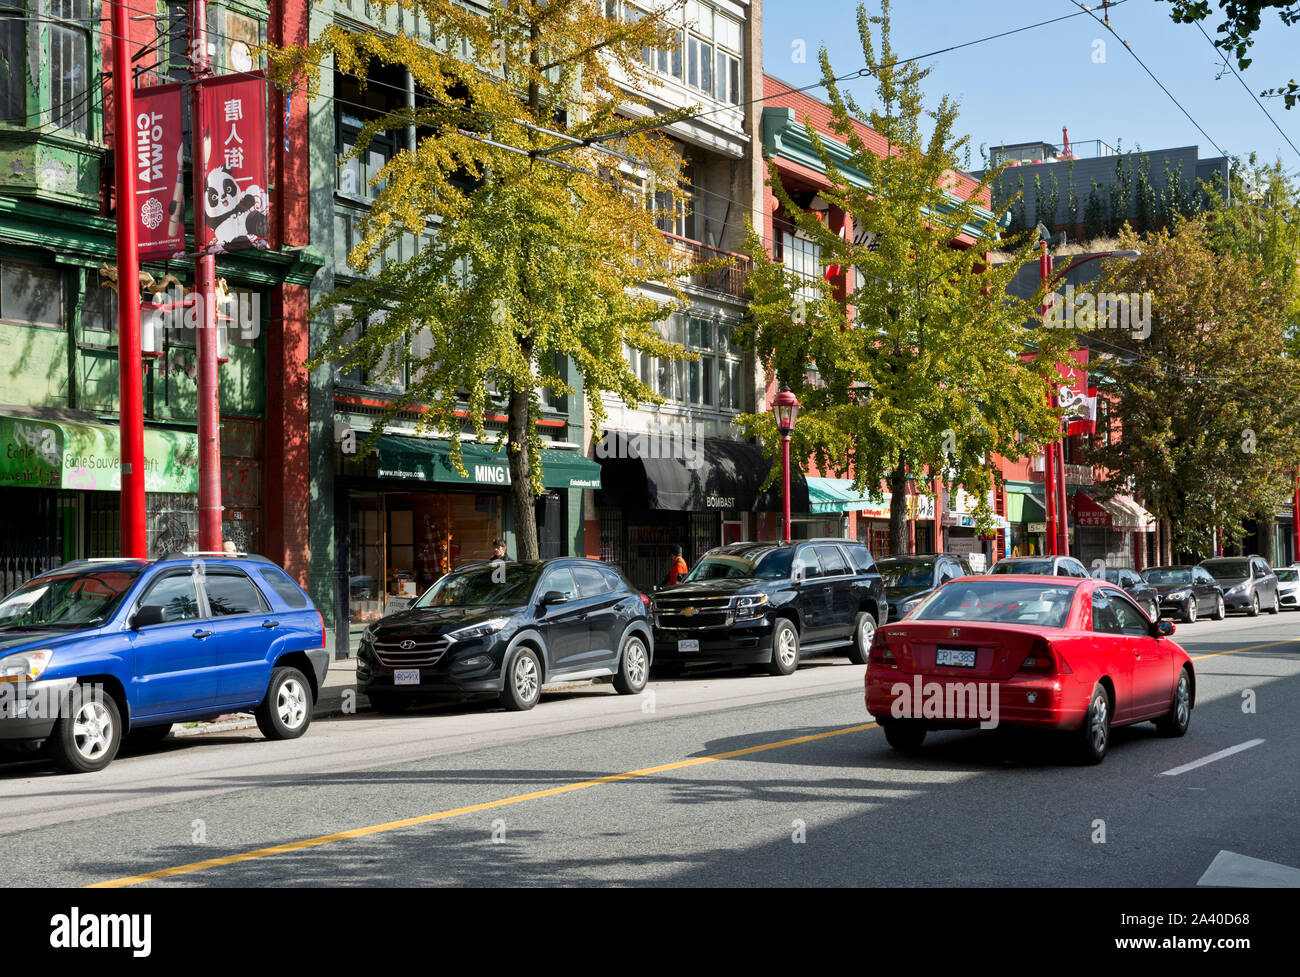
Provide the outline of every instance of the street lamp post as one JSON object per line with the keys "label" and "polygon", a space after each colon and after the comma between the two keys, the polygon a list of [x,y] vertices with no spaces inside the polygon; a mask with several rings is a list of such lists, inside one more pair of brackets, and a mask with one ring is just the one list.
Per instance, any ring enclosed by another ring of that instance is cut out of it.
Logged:
{"label": "street lamp post", "polygon": [[797,419],[800,403],[787,386],[783,386],[773,401],[772,409],[782,441],[783,489],[783,508],[784,518],[783,537],[785,542],[790,542],[792,538],[791,527],[790,450],[790,437]]}
{"label": "street lamp post", "polygon": [[[1047,507],[1048,553],[1052,555],[1069,555],[1068,520],[1063,436],[1061,440],[1045,448],[1045,496],[1050,503]],[[1123,249],[1093,254],[1071,263],[1053,275],[1053,260],[1045,239],[1041,245],[1039,266],[1040,280],[1046,284],[1045,292],[1049,292],[1054,285],[1069,272],[1087,262],[1116,256],[1131,261],[1140,256],[1140,252],[1132,249]],[[1049,395],[1049,404],[1056,407],[1057,397],[1055,384]],[[1046,293],[1042,310],[1045,317],[1048,308]]]}

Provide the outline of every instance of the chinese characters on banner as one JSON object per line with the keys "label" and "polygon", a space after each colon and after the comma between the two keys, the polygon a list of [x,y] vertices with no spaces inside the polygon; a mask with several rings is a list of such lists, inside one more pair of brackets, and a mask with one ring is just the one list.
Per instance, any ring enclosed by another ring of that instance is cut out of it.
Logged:
{"label": "chinese characters on banner", "polygon": [[200,250],[213,254],[257,248],[268,248],[269,223],[266,82],[261,72],[244,75],[213,78],[203,82],[203,116],[201,120],[205,160],[204,169],[204,198],[200,203],[203,220]]}
{"label": "chinese characters on banner", "polygon": [[[1062,415],[1067,421],[1067,434],[1095,434],[1097,407],[1097,389],[1087,385],[1087,372],[1078,360],[1080,354],[1076,353],[1076,362],[1069,364],[1057,364],[1059,379],[1056,385],[1057,401]],[[1086,364],[1087,351],[1082,351],[1082,364]]]}
{"label": "chinese characters on banner", "polygon": [[179,83],[138,89],[135,93],[135,122],[132,143],[132,163],[136,187],[138,256],[141,262],[183,256],[185,252],[183,146],[182,95]]}

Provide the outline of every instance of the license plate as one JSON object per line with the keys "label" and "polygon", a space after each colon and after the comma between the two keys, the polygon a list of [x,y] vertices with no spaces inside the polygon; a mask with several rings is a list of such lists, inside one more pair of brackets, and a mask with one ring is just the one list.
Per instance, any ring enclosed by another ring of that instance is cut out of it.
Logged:
{"label": "license plate", "polygon": [[936,652],[936,666],[951,666],[971,668],[975,667],[976,661],[976,651],[972,649],[938,648]]}
{"label": "license plate", "polygon": [[699,641],[694,639],[685,639],[678,642],[678,652],[699,652]]}
{"label": "license plate", "polygon": [[397,669],[394,674],[394,685],[416,685],[420,684],[420,669]]}

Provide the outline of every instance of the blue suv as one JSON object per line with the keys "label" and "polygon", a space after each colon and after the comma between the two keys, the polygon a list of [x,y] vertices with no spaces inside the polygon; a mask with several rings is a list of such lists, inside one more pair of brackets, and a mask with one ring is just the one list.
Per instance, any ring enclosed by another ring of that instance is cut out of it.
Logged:
{"label": "blue suv", "polygon": [[276,564],[257,556],[176,555],[156,561],[121,559],[76,561],[36,577],[0,601],[0,743],[43,747],[52,762],[68,772],[96,772],[111,763],[127,734],[135,741],[162,740],[175,722],[200,720],[239,710],[253,710],[260,730],[269,739],[293,739],[305,733],[329,662],[322,617],[302,589]]}

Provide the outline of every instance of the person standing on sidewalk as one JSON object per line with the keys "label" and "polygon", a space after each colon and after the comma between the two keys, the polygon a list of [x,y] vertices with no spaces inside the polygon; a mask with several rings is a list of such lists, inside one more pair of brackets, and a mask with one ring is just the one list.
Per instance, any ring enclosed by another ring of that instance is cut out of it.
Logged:
{"label": "person standing on sidewalk", "polygon": [[660,586],[673,586],[680,582],[688,572],[688,567],[683,555],[682,546],[673,543],[670,550],[671,556],[668,572],[661,582]]}
{"label": "person standing on sidewalk", "polygon": [[498,536],[493,542],[494,553],[492,559],[495,561],[503,561],[510,562],[511,560],[507,553],[505,540]]}

